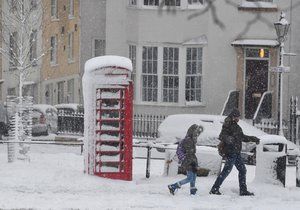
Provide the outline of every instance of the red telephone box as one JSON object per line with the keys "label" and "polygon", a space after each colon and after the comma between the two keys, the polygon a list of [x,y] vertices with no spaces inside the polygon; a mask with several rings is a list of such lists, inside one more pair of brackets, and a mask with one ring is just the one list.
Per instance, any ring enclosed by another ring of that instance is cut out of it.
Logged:
{"label": "red telephone box", "polygon": [[[98,57],[100,68],[96,68],[98,73],[93,72],[95,84],[89,86],[93,89],[95,98],[94,101],[95,105],[94,112],[94,136],[87,135],[87,147],[89,151],[87,155],[87,164],[92,166],[93,170],[91,173],[91,167],[88,167],[88,173],[107,178],[127,180],[132,180],[132,127],[133,85],[130,79],[130,68],[124,68],[124,62],[119,62],[120,56],[102,56]],[[115,59],[114,66],[111,62]],[[98,60],[95,57],[93,63]],[[107,58],[109,62],[105,61]],[[85,119],[85,121],[91,119]],[[88,82],[90,83],[94,80]]]}

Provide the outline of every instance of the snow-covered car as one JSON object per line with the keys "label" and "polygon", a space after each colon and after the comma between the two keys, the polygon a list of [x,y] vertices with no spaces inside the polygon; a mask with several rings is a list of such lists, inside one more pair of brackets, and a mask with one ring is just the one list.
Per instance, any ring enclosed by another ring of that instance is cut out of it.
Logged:
{"label": "snow-covered car", "polygon": [[70,113],[79,112],[83,113],[84,112],[84,108],[82,104],[72,103],[66,103],[62,104],[58,104],[53,106],[58,110],[58,112]]}
{"label": "snow-covered car", "polygon": [[[219,142],[218,138],[222,128],[225,118],[225,116],[217,115],[188,114],[179,114],[177,115],[171,115],[166,118],[160,125],[158,129],[158,133],[159,137],[158,136],[157,142],[166,143],[176,143],[180,139],[184,138],[189,127],[193,124],[195,124],[203,126],[204,130],[198,138],[197,145],[202,146],[213,146],[213,147],[217,146]],[[240,120],[238,124],[240,125],[243,130],[244,134],[258,137],[262,135],[266,135],[266,133],[262,131],[242,120]],[[253,143],[249,143],[247,144],[243,144],[243,150],[248,150],[248,145],[256,145]]]}
{"label": "snow-covered car", "polygon": [[50,133],[56,133],[57,131],[57,112],[56,108],[50,105],[46,104],[35,104],[33,105],[32,122],[32,135],[35,136],[43,135],[47,135]]}

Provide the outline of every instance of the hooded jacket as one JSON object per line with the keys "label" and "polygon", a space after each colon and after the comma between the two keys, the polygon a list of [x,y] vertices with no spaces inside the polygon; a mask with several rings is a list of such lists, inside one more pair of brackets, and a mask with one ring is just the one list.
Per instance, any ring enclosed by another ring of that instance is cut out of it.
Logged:
{"label": "hooded jacket", "polygon": [[[198,168],[198,163],[196,155],[196,148],[197,138],[200,134],[202,132],[203,128],[198,126],[198,125],[193,124],[188,130],[185,138],[183,141],[182,146],[186,156],[181,165],[184,170],[189,171],[193,171],[197,166]],[[197,134],[194,133],[197,132]]]}
{"label": "hooded jacket", "polygon": [[257,142],[259,141],[257,137],[245,135],[242,130],[242,129],[233,119],[230,115],[225,119],[219,138],[219,139],[225,143],[225,150],[226,155],[236,153],[240,153],[242,148],[242,142]]}

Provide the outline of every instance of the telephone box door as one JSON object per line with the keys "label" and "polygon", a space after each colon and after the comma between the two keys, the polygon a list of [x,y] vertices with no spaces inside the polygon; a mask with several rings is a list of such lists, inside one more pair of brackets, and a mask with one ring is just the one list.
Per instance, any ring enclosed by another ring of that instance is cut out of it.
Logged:
{"label": "telephone box door", "polygon": [[105,86],[96,88],[96,120],[97,118],[95,154],[96,156],[95,165],[95,175],[115,179],[132,180],[132,84],[130,81],[129,85],[117,85]]}

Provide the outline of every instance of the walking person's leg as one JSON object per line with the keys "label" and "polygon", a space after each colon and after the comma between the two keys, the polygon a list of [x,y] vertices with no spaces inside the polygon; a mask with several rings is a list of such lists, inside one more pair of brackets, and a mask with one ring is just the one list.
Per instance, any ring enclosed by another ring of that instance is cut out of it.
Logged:
{"label": "walking person's leg", "polygon": [[223,182],[230,173],[236,160],[236,154],[232,154],[234,155],[228,155],[228,158],[227,156],[226,161],[224,167],[222,171],[217,178],[212,188],[211,189],[210,194],[216,194],[220,195],[219,189]]}
{"label": "walking person's leg", "polygon": [[189,183],[190,183],[193,178],[193,172],[189,171],[187,171],[187,177],[184,179],[180,181],[173,184],[169,185],[168,186],[170,193],[174,195],[176,189],[178,189],[183,185]]}
{"label": "walking person's leg", "polygon": [[191,195],[195,195],[197,191],[197,189],[195,185],[196,181],[197,174],[195,172],[191,172],[192,174],[192,179],[190,183],[190,193]]}
{"label": "walking person's leg", "polygon": [[245,165],[242,159],[240,154],[238,154],[236,160],[235,165],[237,169],[239,172],[239,181],[240,195],[255,195],[252,193],[247,190],[246,177],[247,170]]}

